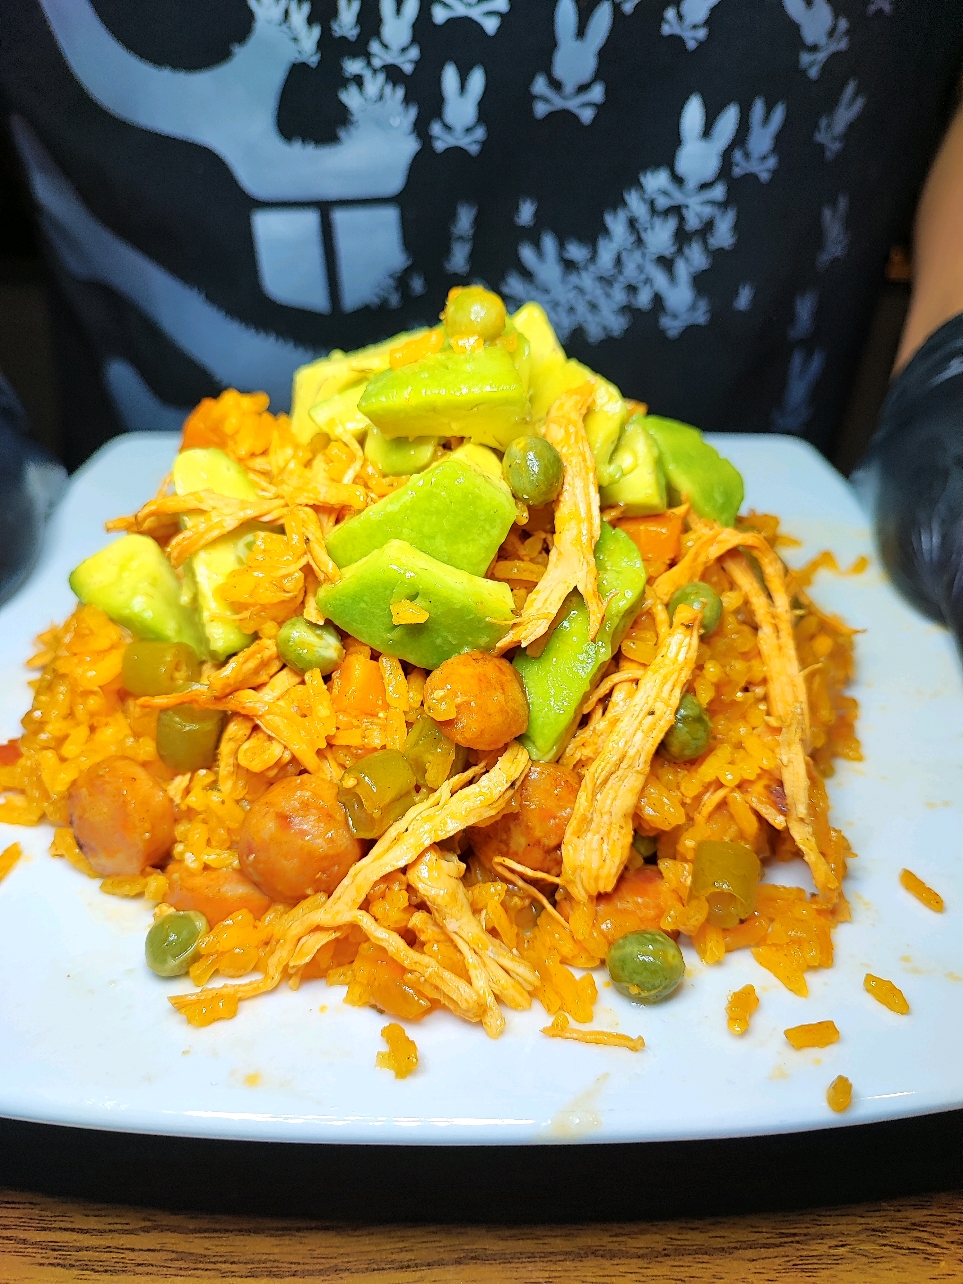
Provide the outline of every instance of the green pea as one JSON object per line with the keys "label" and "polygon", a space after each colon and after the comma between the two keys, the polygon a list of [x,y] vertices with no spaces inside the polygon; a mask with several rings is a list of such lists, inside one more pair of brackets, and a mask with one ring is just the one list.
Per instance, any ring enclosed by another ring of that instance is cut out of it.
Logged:
{"label": "green pea", "polygon": [[193,648],[185,643],[135,640],[126,647],[122,664],[122,681],[126,691],[135,696],[149,696],[166,695],[182,690],[199,679],[201,670],[199,658]]}
{"label": "green pea", "polygon": [[280,657],[285,663],[300,672],[316,669],[324,676],[332,672],[342,663],[344,651],[338,631],[332,625],[314,625],[299,615],[284,622],[277,636],[276,643]]}
{"label": "green pea", "polygon": [[660,746],[663,755],[673,761],[684,762],[700,756],[705,750],[711,737],[712,723],[707,711],[692,694],[686,693],[680,700],[673,725],[665,735]]}
{"label": "green pea", "polygon": [[606,962],[610,976],[617,990],[634,1002],[646,1004],[658,1002],[669,996],[680,985],[684,972],[684,960],[678,945],[664,932],[657,930],[646,930],[631,933],[615,941],[609,951]]}
{"label": "green pea", "polygon": [[701,633],[704,636],[711,634],[718,626],[722,612],[722,604],[720,596],[708,585],[697,580],[683,586],[674,593],[670,599],[668,609],[670,618],[674,617],[676,609],[680,604],[685,604],[693,608],[702,610]]}
{"label": "green pea", "polygon": [[218,744],[226,715],[222,712],[184,705],[162,710],[158,717],[156,737],[158,755],[164,764],[179,773],[190,772],[212,766],[216,758]]}
{"label": "green pea", "polygon": [[451,291],[441,319],[450,337],[478,336],[485,342],[489,342],[503,334],[506,322],[506,310],[502,299],[496,294],[480,286],[470,286]]}
{"label": "green pea", "polygon": [[152,925],[148,932],[145,943],[145,955],[148,966],[157,974],[164,977],[182,976],[187,972],[196,953],[198,942],[209,930],[208,921],[204,915],[196,911],[185,911],[166,914]]}
{"label": "green pea", "polygon": [[405,757],[399,750],[387,749],[367,755],[345,771],[339,783],[338,798],[345,810],[352,833],[358,838],[379,838],[414,802],[415,775]]}
{"label": "green pea", "polygon": [[503,456],[503,473],[514,495],[525,503],[537,507],[548,503],[555,499],[561,489],[563,478],[563,464],[558,451],[544,438],[532,435],[519,437],[508,446]]}

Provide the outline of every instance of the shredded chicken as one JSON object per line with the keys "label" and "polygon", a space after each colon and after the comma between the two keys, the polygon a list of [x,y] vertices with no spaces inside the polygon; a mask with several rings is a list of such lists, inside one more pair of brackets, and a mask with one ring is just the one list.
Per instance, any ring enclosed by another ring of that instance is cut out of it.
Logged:
{"label": "shredded chicken", "polygon": [[631,850],[632,818],[642,792],[654,752],[672,724],[684,688],[693,671],[698,651],[701,613],[683,605],[677,609],[673,625],[663,646],[640,680],[633,697],[609,733],[597,757],[585,772],[562,846],[563,884],[577,900],[585,901],[613,889]]}
{"label": "shredded chicken", "polygon": [[570,1027],[568,1016],[560,1012],[555,1017],[550,1025],[541,1029],[542,1033],[552,1037],[596,1045],[622,1047],[634,1051],[642,1051],[645,1046],[644,1038],[640,1036],[634,1037],[617,1032],[598,1030],[587,1030]]}
{"label": "shredded chicken", "polygon": [[599,594],[594,551],[601,529],[598,486],[594,458],[585,433],[584,418],[594,396],[594,387],[588,383],[581,387],[561,394],[550,408],[542,434],[559,451],[564,467],[563,485],[555,503],[555,534],[545,573],[528,596],[519,618],[498,645],[499,654],[516,645],[529,646],[549,630],[564,600],[574,588],[578,588],[589,610],[589,637],[595,639],[603,619],[604,606]]}

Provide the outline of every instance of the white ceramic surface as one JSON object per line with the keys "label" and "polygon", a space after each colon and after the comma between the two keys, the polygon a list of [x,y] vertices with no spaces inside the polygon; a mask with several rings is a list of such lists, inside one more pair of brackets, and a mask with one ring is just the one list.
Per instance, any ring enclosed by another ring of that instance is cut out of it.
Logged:
{"label": "white ceramic surface", "polygon": [[[244,1004],[237,1019],[194,1031],[164,1000],[184,983],[156,979],[142,962],[146,905],[103,896],[95,884],[45,854],[50,830],[0,826],[0,844],[20,839],[27,856],[0,886],[0,1115],[112,1129],[217,1137],[301,1141],[451,1143],[662,1140],[770,1133],[879,1120],[963,1106],[963,867],[959,834],[963,797],[963,684],[951,639],[903,605],[875,567],[853,579],[820,573],[813,593],[819,603],[866,630],[857,643],[864,763],[842,765],[830,785],[836,819],[859,854],[847,884],[854,920],[836,931],[836,966],[809,974],[810,998],[793,997],[743,951],[708,969],[688,950],[685,986],[665,1005],[641,1010],[602,987],[594,1024],[646,1036],[642,1054],[546,1039],[544,1012],[508,1013],[508,1030],[499,1041],[440,1012],[413,1029],[422,1060],[416,1074],[402,1082],[374,1066],[383,1016],[343,1005],[343,992],[316,981]],[[24,589],[0,613],[0,739],[15,735],[29,700],[23,661],[37,632],[72,609],[66,573],[104,542],[103,520],[134,509],[154,492],[176,448],[171,435],[136,435],[112,442],[76,476],[52,523],[42,562]],[[787,558],[796,564],[827,546],[844,566],[870,548],[865,522],[849,488],[810,447],[790,438],[734,436],[716,441],[747,477],[747,505],[782,514],[785,528],[805,542]],[[843,1038],[823,1051],[793,1052],[783,1036],[784,1027],[825,1018],[835,1019]],[[726,995],[749,980],[762,998],[748,1035],[736,1039],[725,1028]],[[867,970],[891,979],[904,990],[913,1008],[908,1018],[891,1014],[863,991]],[[901,889],[896,876],[907,865],[944,894],[947,912],[935,916]],[[825,1105],[826,1086],[841,1072],[855,1084],[855,1105],[838,1118]],[[779,868],[777,879],[807,881],[802,865]]]}

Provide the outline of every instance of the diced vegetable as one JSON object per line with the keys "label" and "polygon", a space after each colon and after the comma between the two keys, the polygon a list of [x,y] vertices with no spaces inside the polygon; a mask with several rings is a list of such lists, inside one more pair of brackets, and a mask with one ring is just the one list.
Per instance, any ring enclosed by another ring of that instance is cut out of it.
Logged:
{"label": "diced vegetable", "polygon": [[527,504],[541,506],[553,501],[561,489],[563,478],[563,466],[561,458],[554,446],[542,437],[529,435],[517,438],[506,449],[503,460],[504,475],[514,495]]}
{"label": "diced vegetable", "polygon": [[673,725],[662,740],[660,748],[663,755],[673,761],[680,762],[689,761],[701,755],[705,750],[711,737],[712,725],[707,711],[691,693],[682,695]]}
{"label": "diced vegetable", "polygon": [[[348,567],[339,583],[323,585],[317,593],[318,608],[342,630],[381,652],[432,670],[451,656],[472,649],[491,650],[512,625],[513,600],[507,585],[469,574],[431,558],[402,540],[393,540]],[[429,618],[420,624],[393,624],[391,604],[405,600],[426,610]]]}
{"label": "diced vegetable", "polygon": [[610,976],[616,989],[634,1002],[648,1004],[662,1001],[677,989],[683,978],[685,967],[681,951],[675,941],[661,930],[645,930],[630,933],[620,938],[611,946],[606,961]]}
{"label": "diced vegetable", "polygon": [[630,538],[604,522],[595,552],[600,594],[607,604],[602,626],[594,642],[588,639],[588,612],[580,595],[573,591],[566,600],[559,619],[544,649],[537,657],[520,650],[513,662],[525,685],[530,711],[529,729],[522,740],[535,760],[549,760],[556,757],[591,685],[602,666],[610,659],[636,614],[645,591],[646,578],[644,566]]}
{"label": "diced vegetable", "polygon": [[216,759],[217,749],[226,715],[218,711],[196,708],[190,705],[181,705],[159,711],[156,738],[158,755],[164,764],[179,773],[190,772],[212,766]]}
{"label": "diced vegetable", "polygon": [[671,597],[668,604],[668,613],[672,620],[679,605],[684,604],[702,612],[700,632],[703,637],[712,634],[718,626],[722,613],[722,600],[711,586],[699,581],[695,581],[682,586]]}
{"label": "diced vegetable", "polygon": [[733,928],[754,911],[760,868],[759,859],[747,844],[736,842],[704,841],[697,844],[690,883],[689,898],[701,897],[709,903],[708,923],[721,928]]}
{"label": "diced vegetable", "polygon": [[141,639],[185,643],[201,654],[207,654],[206,642],[195,612],[183,600],[182,584],[156,541],[142,534],[128,534],[109,544],[76,567],[69,577],[70,587],[81,602],[98,606],[116,623],[125,627]]}
{"label": "diced vegetable", "polygon": [[420,472],[429,466],[437,453],[438,438],[425,436],[410,438],[401,437],[389,440],[372,424],[365,437],[364,454],[380,471],[384,476],[404,476]]}
{"label": "diced vegetable", "polygon": [[362,512],[336,526],[327,539],[327,549],[332,558],[343,570],[393,540],[402,539],[432,558],[477,576],[485,573],[515,519],[517,510],[508,487],[499,477],[494,478],[475,468],[473,459],[454,455],[415,477]]}
{"label": "diced vegetable", "polygon": [[511,356],[503,347],[492,345],[473,351],[441,351],[398,369],[379,372],[368,381],[357,408],[389,438],[422,436],[466,436],[479,443],[504,449],[530,417],[528,397],[521,377]]}
{"label": "diced vegetable", "polygon": [[603,506],[620,505],[625,516],[632,517],[661,513],[666,509],[667,492],[665,475],[654,440],[646,428],[647,416],[636,415],[626,424],[611,458],[612,471],[622,474],[607,485],[601,485],[600,498]]}
{"label": "diced vegetable", "polygon": [[427,714],[422,714],[412,726],[405,741],[403,752],[419,784],[436,789],[451,775],[463,770],[467,758],[466,749],[455,744]]}
{"label": "diced vegetable", "polygon": [[199,680],[201,668],[197,654],[192,647],[183,642],[133,641],[125,650],[121,674],[124,687],[131,694],[139,697],[165,695],[185,689],[189,684]]}
{"label": "diced vegetable", "polygon": [[733,525],[744,496],[743,478],[733,465],[704,440],[701,433],[695,428],[677,421],[654,416],[645,416],[645,427],[656,443],[669,487],[669,500],[676,505],[685,496],[699,515],[712,519],[724,525]]}
{"label": "diced vegetable", "polygon": [[342,776],[338,788],[338,799],[345,810],[352,833],[358,838],[371,839],[380,837],[394,821],[404,814],[414,802],[415,775],[405,756],[397,750],[385,749],[366,756],[347,769]]}

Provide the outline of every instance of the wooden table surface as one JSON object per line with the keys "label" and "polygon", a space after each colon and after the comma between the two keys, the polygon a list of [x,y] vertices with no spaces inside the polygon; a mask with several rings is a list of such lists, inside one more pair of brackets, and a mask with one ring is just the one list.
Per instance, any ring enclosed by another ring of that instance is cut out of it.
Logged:
{"label": "wooden table surface", "polygon": [[920,1284],[938,1281],[963,1281],[963,1195],[950,1193],[792,1213],[619,1224],[581,1224],[557,1226],[444,1225],[346,1226],[303,1221],[147,1210],[0,1191],[0,1278],[6,1284],[81,1284],[85,1281],[235,1282],[344,1281],[353,1284],[520,1284],[697,1284],[701,1281],[842,1284]]}

